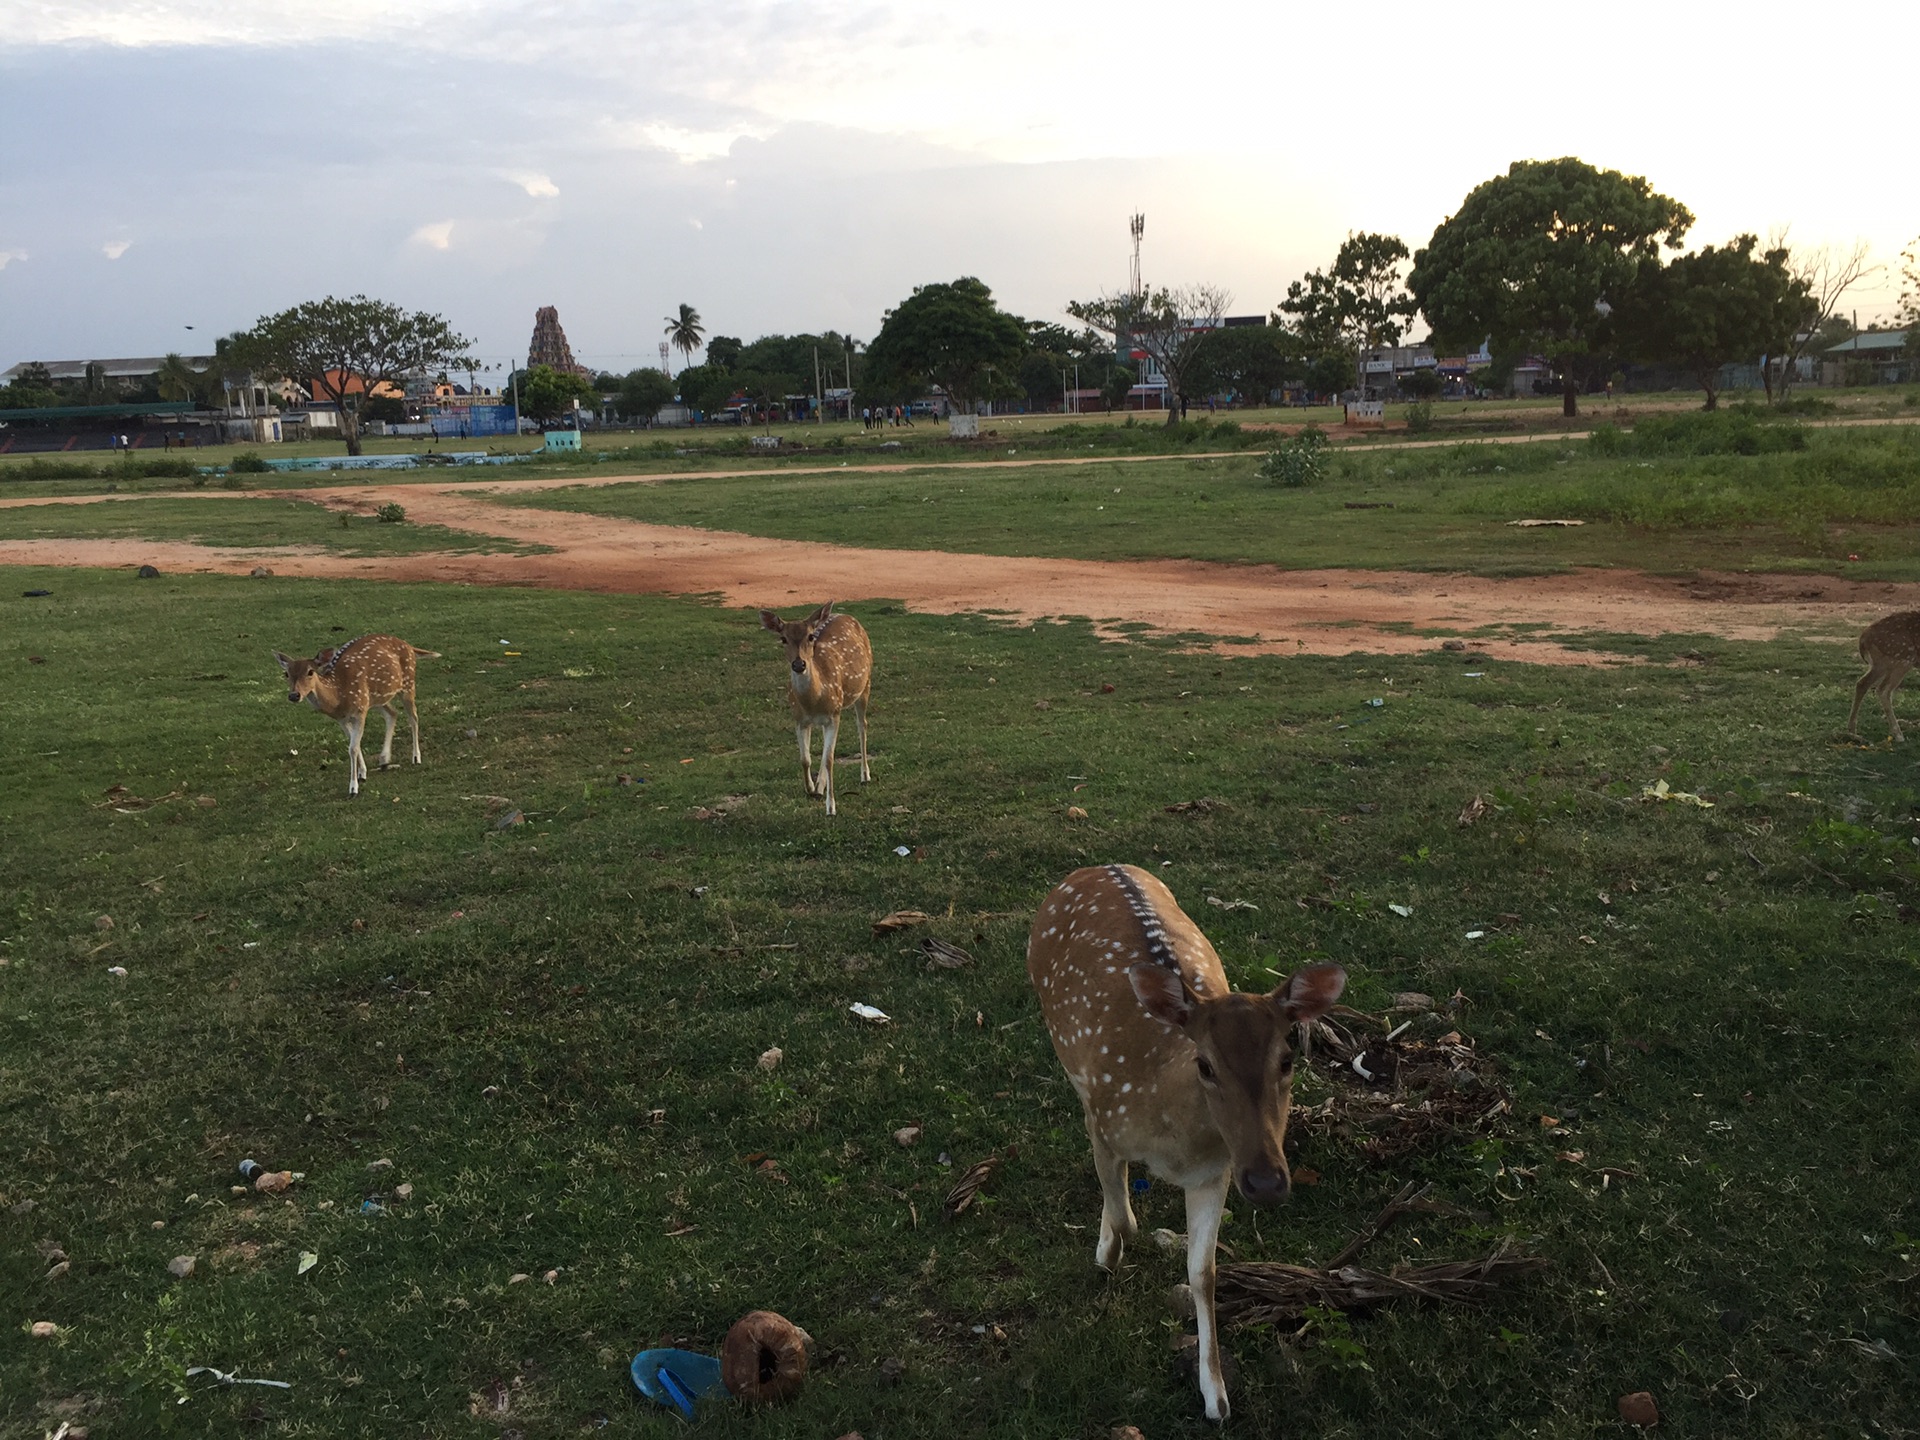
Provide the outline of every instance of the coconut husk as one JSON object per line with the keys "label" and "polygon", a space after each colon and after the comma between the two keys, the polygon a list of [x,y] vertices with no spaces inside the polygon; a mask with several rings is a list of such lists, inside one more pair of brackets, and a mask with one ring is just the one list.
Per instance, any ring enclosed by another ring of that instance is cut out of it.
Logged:
{"label": "coconut husk", "polygon": [[752,1403],[773,1404],[795,1396],[806,1380],[810,1335],[776,1312],[753,1311],[734,1324],[723,1342],[720,1359],[723,1384],[733,1396]]}

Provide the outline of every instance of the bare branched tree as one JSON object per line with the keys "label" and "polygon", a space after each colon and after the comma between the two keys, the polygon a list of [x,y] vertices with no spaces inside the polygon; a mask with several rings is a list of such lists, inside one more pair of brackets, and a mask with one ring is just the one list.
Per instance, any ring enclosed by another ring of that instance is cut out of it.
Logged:
{"label": "bare branched tree", "polygon": [[1869,243],[1860,239],[1845,250],[1830,244],[1805,249],[1790,245],[1786,227],[1779,227],[1770,233],[1764,249],[1786,251],[1788,272],[1806,287],[1807,299],[1803,318],[1790,335],[1781,338],[1777,355],[1769,356],[1763,375],[1770,404],[1785,399],[1790,391],[1799,362],[1837,311],[1846,293],[1884,267],[1872,261]]}
{"label": "bare branched tree", "polygon": [[1156,288],[1142,293],[1121,292],[1085,302],[1070,302],[1066,311],[1081,322],[1114,334],[1119,356],[1140,352],[1165,379],[1169,391],[1168,423],[1175,421],[1201,348],[1208,336],[1220,328],[1231,300],[1229,292],[1212,284]]}

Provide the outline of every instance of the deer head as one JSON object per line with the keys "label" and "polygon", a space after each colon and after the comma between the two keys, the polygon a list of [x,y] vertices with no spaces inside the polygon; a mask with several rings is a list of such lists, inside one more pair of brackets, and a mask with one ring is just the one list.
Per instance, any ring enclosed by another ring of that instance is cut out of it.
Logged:
{"label": "deer head", "polygon": [[315,660],[292,658],[281,652],[274,651],[275,658],[285,674],[288,682],[288,701],[294,703],[299,703],[315,692],[319,684],[319,662]]}
{"label": "deer head", "polygon": [[762,610],[759,615],[764,628],[780,636],[784,644],[789,662],[792,684],[796,690],[809,690],[814,684],[814,647],[832,618],[833,601],[829,601],[803,620],[784,621],[772,611]]}
{"label": "deer head", "polygon": [[1133,991],[1149,1015],[1181,1031],[1194,1047],[1197,1076],[1209,1115],[1228,1149],[1233,1183],[1247,1200],[1261,1206],[1286,1200],[1291,1184],[1283,1147],[1291,1103],[1294,1027],[1320,1018],[1338,1001],[1347,979],[1343,968],[1327,963],[1300,970],[1269,994],[1228,993],[1204,998],[1190,990],[1178,970],[1143,962],[1128,971]]}

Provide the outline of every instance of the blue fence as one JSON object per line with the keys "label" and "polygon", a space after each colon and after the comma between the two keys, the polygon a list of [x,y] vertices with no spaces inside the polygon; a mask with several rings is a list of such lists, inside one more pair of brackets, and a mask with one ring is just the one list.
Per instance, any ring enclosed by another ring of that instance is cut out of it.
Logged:
{"label": "blue fence", "polygon": [[429,418],[436,438],[478,438],[516,435],[516,416],[512,405],[462,407],[438,411]]}

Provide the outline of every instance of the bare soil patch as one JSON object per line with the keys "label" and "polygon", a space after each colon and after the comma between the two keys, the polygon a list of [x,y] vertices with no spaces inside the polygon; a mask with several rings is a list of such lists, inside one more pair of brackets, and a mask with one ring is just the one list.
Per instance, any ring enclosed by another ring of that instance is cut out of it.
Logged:
{"label": "bare soil patch", "polygon": [[1024,623],[1083,616],[1113,639],[1141,625],[1165,634],[1212,637],[1246,653],[1413,653],[1436,648],[1435,633],[1476,635],[1475,648],[1505,659],[1564,664],[1613,663],[1619,658],[1555,642],[1554,635],[1691,633],[1763,641],[1794,630],[1841,639],[1892,608],[1920,608],[1920,585],[1795,576],[1705,574],[1676,578],[1607,570],[1518,579],[1398,572],[1282,569],[1185,561],[1109,562],[858,548],[641,523],[602,516],[493,505],[471,491],[631,482],[636,477],[340,487],[300,491],[299,497],[366,514],[392,500],[417,521],[552,547],[552,554],[428,554],[351,557],[134,540],[43,540],[0,543],[0,564],[117,567],[151,563],[164,571],[240,574],[269,558],[280,575],[717,596],[725,605],[781,608],[833,598],[846,602],[885,598],[931,613],[995,613]]}

